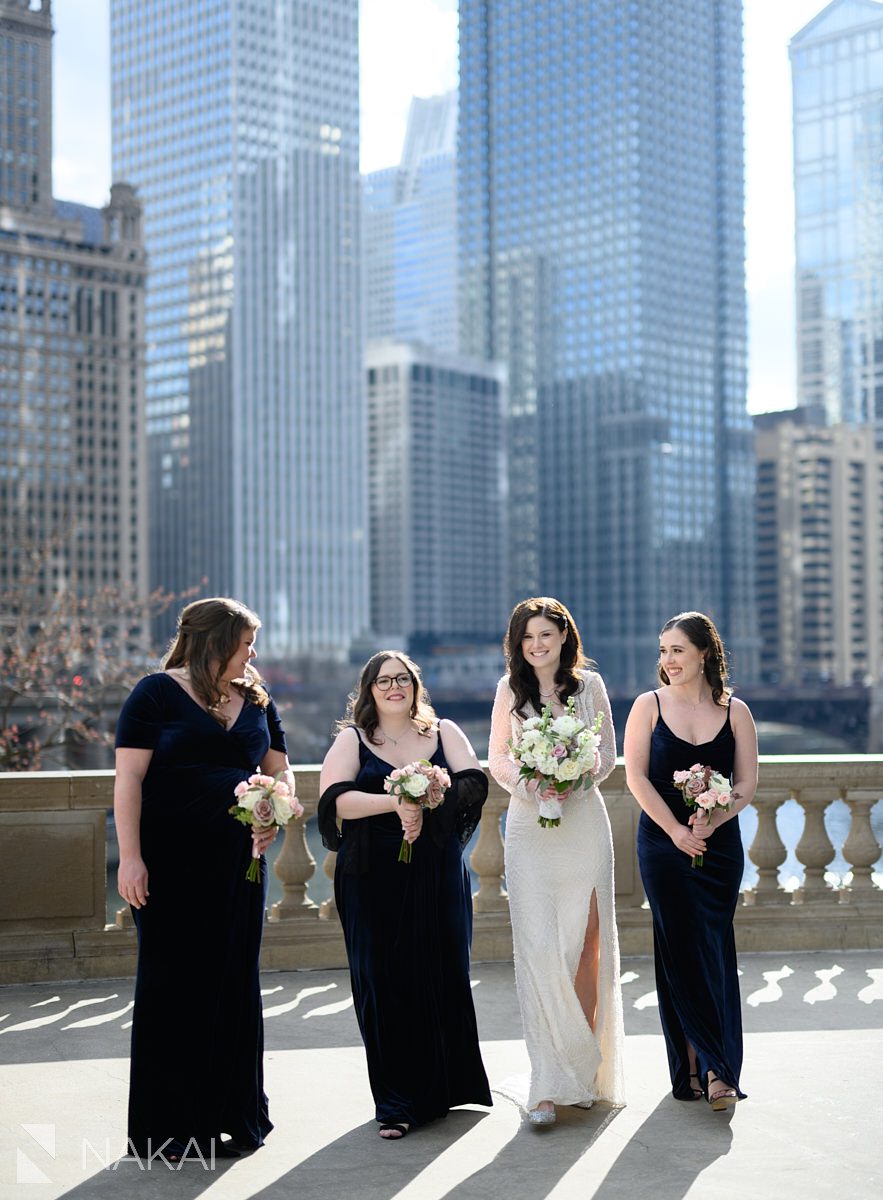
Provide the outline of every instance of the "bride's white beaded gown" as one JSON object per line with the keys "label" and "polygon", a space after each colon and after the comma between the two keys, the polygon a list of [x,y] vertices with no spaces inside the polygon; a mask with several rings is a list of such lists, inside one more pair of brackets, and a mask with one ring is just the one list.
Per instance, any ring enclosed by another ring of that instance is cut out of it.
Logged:
{"label": "bride's white beaded gown", "polygon": [[[522,718],[512,712],[514,700],[507,676],[499,681],[494,705],[489,748],[489,773],[510,794],[505,837],[505,864],[513,937],[516,984],[531,1072],[529,1079],[507,1080],[497,1089],[528,1110],[549,1099],[560,1105],[586,1104],[595,1100],[624,1104],[622,1053],[624,1040],[618,941],[614,910],[613,843],[608,815],[597,785],[574,792],[564,804],[561,822],[557,828],[542,828],[538,822],[538,801],[519,778],[519,768],[508,746],[520,738]],[[581,671],[582,683],[575,697],[575,715],[588,724],[602,711],[599,784],[609,775],[615,765],[615,739],[610,706],[604,683],[595,671]],[[600,954],[595,1031],[589,1025],[573,985],[584,944],[592,891],[597,897],[600,932]]]}

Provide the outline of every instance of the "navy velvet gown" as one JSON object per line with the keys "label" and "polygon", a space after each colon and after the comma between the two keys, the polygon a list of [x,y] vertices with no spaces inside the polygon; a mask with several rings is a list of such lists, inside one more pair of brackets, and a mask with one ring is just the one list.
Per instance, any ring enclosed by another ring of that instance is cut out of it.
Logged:
{"label": "navy velvet gown", "polygon": [[[738,817],[728,820],[708,837],[703,867],[691,867],[691,860],[647,814],[642,812],[638,827],[637,852],[642,879],[653,917],[655,969],[660,1015],[675,1098],[692,1100],[686,1042],[695,1047],[700,1081],[708,1070],[738,1090],[742,1058],[742,1023],[733,921],[743,873],[744,857]],[[686,825],[692,812],[673,783],[673,773],[700,763],[731,779],[736,746],[728,707],[722,727],[712,741],[697,746],[676,736],[667,726],[660,712],[650,742],[649,780],[681,823]]]}
{"label": "navy velvet gown", "polygon": [[169,1138],[184,1145],[194,1138],[207,1155],[223,1131],[244,1148],[257,1148],[271,1128],[263,1086],[263,1030],[259,978],[259,958],[267,883],[265,861],[261,861],[261,884],[245,880],[253,846],[249,829],[229,815],[235,785],[257,770],[269,747],[285,753],[285,739],[273,702],[265,710],[246,701],[234,725],[226,730],[164,672],[141,679],[124,704],[117,727],[116,746],[152,749],[153,755],[142,786],[141,849],[148,872],[149,897],[144,908],[133,910],[139,947],[132,1031],[128,1131],[131,1147],[140,1155],[156,1151]]}
{"label": "navy velvet gown", "polygon": [[[320,802],[319,823],[326,846],[337,850],[335,898],[345,937],[356,1014],[366,1050],[369,1076],[378,1121],[418,1125],[446,1115],[451,1107],[471,1103],[490,1106],[492,1102],[480,1051],[469,976],[472,917],[471,887],[461,852],[477,824],[488,787],[483,771],[469,770],[452,775],[452,786],[440,808],[425,812],[421,836],[413,843],[411,864],[397,861],[403,833],[396,812],[344,822],[339,835],[336,826],[336,797],[347,790],[383,793],[383,781],[393,768],[359,739],[360,768],[356,780],[328,788]],[[446,767],[441,741],[430,762]]]}

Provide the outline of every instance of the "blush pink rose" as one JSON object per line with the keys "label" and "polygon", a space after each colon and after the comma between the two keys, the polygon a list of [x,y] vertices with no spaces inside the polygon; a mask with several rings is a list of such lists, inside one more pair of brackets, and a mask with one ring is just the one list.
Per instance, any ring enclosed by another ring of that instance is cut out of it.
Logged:
{"label": "blush pink rose", "polygon": [[684,770],[674,771],[673,779],[676,785],[684,784],[690,776],[689,772]]}
{"label": "blush pink rose", "polygon": [[705,792],[706,786],[704,778],[693,776],[687,782],[685,788],[686,795],[694,799],[696,799]]}
{"label": "blush pink rose", "polygon": [[245,795],[249,789],[249,783],[246,781],[241,781],[234,787],[234,795],[237,797],[241,797]]}
{"label": "blush pink rose", "polygon": [[566,757],[567,751],[566,746],[559,744],[552,749],[552,757],[559,759]]}
{"label": "blush pink rose", "polygon": [[707,811],[713,809],[717,804],[718,795],[712,791],[704,791],[695,797],[697,805]]}

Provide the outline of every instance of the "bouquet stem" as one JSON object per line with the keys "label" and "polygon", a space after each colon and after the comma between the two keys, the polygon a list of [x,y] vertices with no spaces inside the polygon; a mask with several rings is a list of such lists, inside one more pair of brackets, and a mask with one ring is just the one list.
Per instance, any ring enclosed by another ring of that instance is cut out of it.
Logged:
{"label": "bouquet stem", "polygon": [[246,872],[246,878],[247,880],[255,883],[260,882],[260,862],[258,858],[252,857]]}
{"label": "bouquet stem", "polygon": [[704,864],[704,854],[699,854],[692,857],[691,863],[691,867],[695,868],[698,867],[702,867]]}
{"label": "bouquet stem", "polygon": [[412,855],[412,846],[407,840],[403,838],[400,847],[398,858],[398,862],[410,863]]}

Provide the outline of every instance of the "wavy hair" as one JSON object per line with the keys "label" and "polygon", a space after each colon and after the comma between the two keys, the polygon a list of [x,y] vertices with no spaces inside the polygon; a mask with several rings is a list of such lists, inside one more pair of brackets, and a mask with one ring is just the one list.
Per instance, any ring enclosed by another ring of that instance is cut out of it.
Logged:
{"label": "wavy hair", "polygon": [[520,602],[512,611],[503,644],[507,665],[509,681],[514,697],[513,712],[526,717],[525,705],[530,704],[538,714],[542,709],[538,679],[533,668],[524,658],[522,644],[530,619],[543,616],[568,635],[561,647],[561,656],[554,682],[557,692],[565,701],[577,692],[581,685],[580,670],[593,665],[585,656],[579,631],[569,611],[563,603],[551,597],[533,597]]}
{"label": "wavy hair", "polygon": [[420,734],[427,737],[437,726],[437,718],[424,686],[419,668],[407,654],[395,650],[384,650],[373,655],[362,669],[357,687],[349,696],[346,716],[336,726],[337,731],[352,726],[363,731],[368,741],[374,745],[382,744],[374,736],[380,723],[372,688],[384,662],[391,659],[400,662],[411,678],[413,686],[413,698],[409,715],[416,725]]}
{"label": "wavy hair", "polygon": [[[725,647],[714,622],[702,612],[690,611],[681,613],[667,621],[660,632],[660,636],[673,629],[682,629],[692,645],[704,654],[703,669],[704,676],[711,687],[714,704],[726,707],[732,694],[732,688],[728,686],[728,667]],[[659,661],[657,667],[658,678],[666,686],[671,682]]]}
{"label": "wavy hair", "polygon": [[[262,625],[258,616],[243,604],[228,597],[214,597],[192,601],[179,614],[176,633],[162,662],[163,669],[186,667],[194,693],[202,701],[209,712],[220,724],[226,727],[226,720],[216,709],[226,698],[220,681],[229,661],[239,648],[243,633],[247,630],[257,631]],[[263,687],[260,674],[249,664],[241,678],[232,681],[232,686],[249,702],[263,709],[269,704],[269,696]]]}

